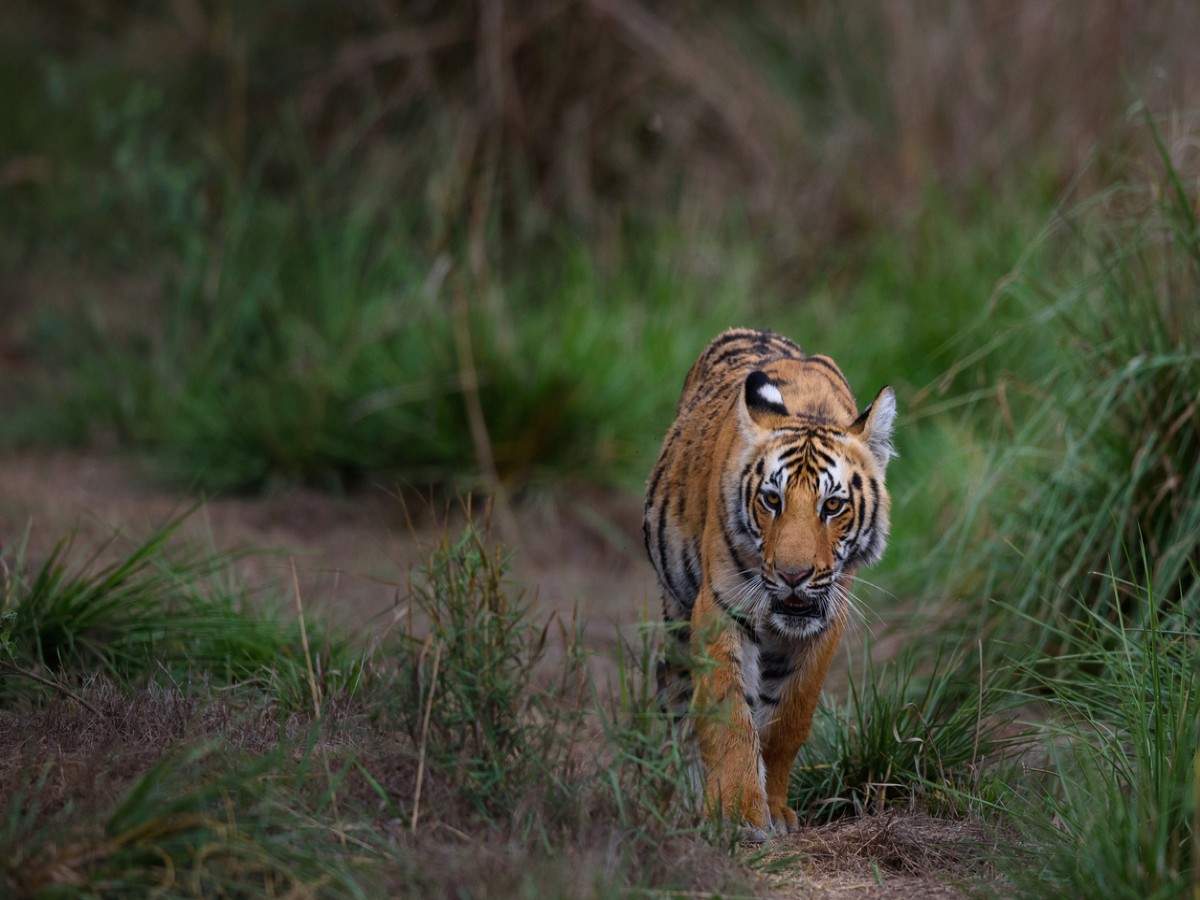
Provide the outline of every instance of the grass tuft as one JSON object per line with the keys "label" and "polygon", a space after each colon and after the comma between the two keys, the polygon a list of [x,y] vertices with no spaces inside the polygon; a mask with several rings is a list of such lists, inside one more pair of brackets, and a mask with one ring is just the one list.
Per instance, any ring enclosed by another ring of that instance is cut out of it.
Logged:
{"label": "grass tuft", "polygon": [[971,660],[961,655],[936,658],[931,665],[919,664],[919,653],[909,650],[878,667],[867,654],[860,674],[851,673],[848,695],[841,703],[827,699],[818,709],[811,736],[793,770],[789,788],[789,800],[812,820],[826,823],[840,817],[882,812],[895,808],[956,814],[979,810],[973,804],[1000,760],[1017,748],[1019,738],[1009,734],[1002,671],[972,676]]}
{"label": "grass tuft", "polygon": [[236,759],[203,745],[167,755],[140,776],[109,811],[89,822],[73,816],[70,806],[45,823],[35,802],[39,787],[34,779],[26,796],[10,801],[9,818],[0,829],[0,884],[8,895],[85,897],[146,894],[169,898],[207,896],[250,897],[293,892],[311,895],[363,897],[369,893],[354,868],[379,857],[369,835],[340,836],[327,794],[317,792],[315,802],[306,802],[303,784],[314,777],[311,758],[300,759],[282,749],[255,759]]}
{"label": "grass tuft", "polygon": [[[0,597],[0,657],[13,669],[51,674],[87,674],[102,672],[121,682],[165,676],[209,675],[225,683],[263,682],[283,705],[292,709],[309,701],[308,664],[297,624],[271,611],[262,600],[255,604],[236,585],[229,555],[201,552],[173,540],[186,515],[170,521],[122,556],[114,539],[78,563],[70,539],[63,539],[37,569],[28,570],[22,553],[4,567],[7,574]],[[361,662],[346,639],[319,627],[310,637],[309,648],[325,693],[354,692],[361,675]]]}
{"label": "grass tuft", "polygon": [[1115,623],[1099,618],[1091,607],[1081,603],[1079,632],[1090,635],[1079,663],[1106,674],[1102,679],[1067,676],[1046,665],[1028,673],[1051,714],[1041,728],[1048,758],[1045,777],[1011,805],[1027,843],[1010,868],[1012,880],[1028,894],[1154,898],[1190,896],[1200,889],[1197,865],[1200,836],[1200,664],[1200,631],[1176,631],[1165,626],[1156,613],[1163,601],[1148,584],[1131,593],[1149,616],[1149,627],[1135,627],[1119,617]]}

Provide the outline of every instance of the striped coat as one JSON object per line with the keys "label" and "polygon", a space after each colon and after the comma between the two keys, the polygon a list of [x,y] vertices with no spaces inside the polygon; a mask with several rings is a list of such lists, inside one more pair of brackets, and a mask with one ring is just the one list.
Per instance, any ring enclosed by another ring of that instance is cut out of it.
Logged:
{"label": "striped coat", "polygon": [[664,615],[672,635],[660,671],[660,688],[667,703],[692,709],[704,767],[706,798],[711,810],[743,819],[752,837],[797,826],[797,816],[786,804],[787,777],[796,752],[806,738],[825,673],[852,608],[852,573],[880,559],[888,539],[890,502],[885,483],[895,409],[894,393],[885,387],[861,414],[844,375],[830,357],[805,355],[796,343],[771,332],[736,329],[721,334],[705,349],[687,375],[677,411],[648,484],[643,526],[646,550],[662,586]]}

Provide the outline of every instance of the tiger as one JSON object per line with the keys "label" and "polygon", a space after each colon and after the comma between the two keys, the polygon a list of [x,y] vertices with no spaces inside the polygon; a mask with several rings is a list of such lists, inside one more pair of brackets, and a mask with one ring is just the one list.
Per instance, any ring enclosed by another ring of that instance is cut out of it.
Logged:
{"label": "tiger", "polygon": [[795,757],[808,737],[822,685],[852,610],[851,586],[856,570],[881,560],[890,534],[890,499],[884,476],[894,452],[895,393],[886,385],[861,413],[845,376],[830,356],[805,354],[794,341],[770,331],[731,328],[710,341],[687,374],[672,423],[648,481],[643,520],[644,544],[661,588],[668,647],[658,671],[661,702],[684,709],[698,746],[703,803],[708,815],[738,824],[743,839],[755,843],[799,828],[799,816],[787,803],[788,780]]}

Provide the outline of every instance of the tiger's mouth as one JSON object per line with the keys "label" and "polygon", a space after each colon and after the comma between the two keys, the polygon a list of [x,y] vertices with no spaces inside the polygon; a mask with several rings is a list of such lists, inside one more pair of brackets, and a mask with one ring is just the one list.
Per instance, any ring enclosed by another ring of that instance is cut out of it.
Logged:
{"label": "tiger's mouth", "polygon": [[770,599],[768,620],[773,631],[786,638],[801,640],[814,637],[826,630],[832,620],[832,595],[828,590],[813,594],[804,593],[785,596],[773,595]]}
{"label": "tiger's mouth", "polygon": [[770,606],[772,613],[786,618],[807,619],[823,619],[826,614],[826,605],[821,598],[813,597],[806,594],[792,595],[785,599],[772,598]]}

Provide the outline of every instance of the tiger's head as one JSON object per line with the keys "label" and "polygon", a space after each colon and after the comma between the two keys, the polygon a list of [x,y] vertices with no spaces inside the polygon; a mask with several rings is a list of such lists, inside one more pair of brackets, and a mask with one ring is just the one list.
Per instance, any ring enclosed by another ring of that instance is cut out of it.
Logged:
{"label": "tiger's head", "polygon": [[892,436],[896,407],[893,389],[884,386],[869,406],[856,416],[850,392],[806,391],[761,370],[747,376],[739,405],[742,446],[736,499],[727,484],[727,502],[738,543],[757,558],[735,553],[743,577],[754,585],[746,591],[758,620],[782,635],[798,638],[813,636],[850,611],[849,574],[882,558],[888,537],[890,500],[885,484],[886,466],[894,454]]}

